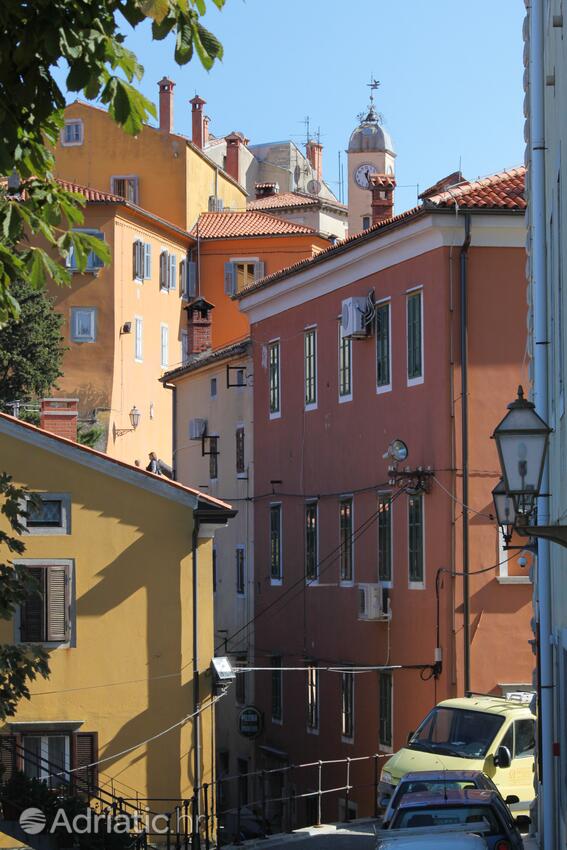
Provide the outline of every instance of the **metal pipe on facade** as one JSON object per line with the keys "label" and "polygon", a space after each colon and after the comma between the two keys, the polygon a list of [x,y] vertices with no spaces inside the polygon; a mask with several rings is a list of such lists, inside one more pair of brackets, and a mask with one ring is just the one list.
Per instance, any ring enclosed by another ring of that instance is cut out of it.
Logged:
{"label": "metal pipe on facade", "polygon": [[[544,0],[532,0],[529,12],[529,103],[530,125],[530,191],[531,269],[533,297],[534,398],[537,413],[547,422],[549,418],[548,392],[547,269],[546,254],[544,74]],[[549,542],[539,537],[537,544],[537,570],[536,591],[540,665],[539,670],[540,686],[538,714],[541,726],[542,758],[542,774],[539,778],[539,828],[543,838],[542,850],[555,850],[555,796],[553,758],[553,651],[551,643],[551,587]],[[547,525],[549,521],[548,497],[538,498],[538,524]],[[541,485],[541,492],[549,494],[549,465],[547,461]]]}
{"label": "metal pipe on facade", "polygon": [[470,671],[470,605],[469,582],[469,522],[468,511],[469,495],[468,491],[469,479],[468,390],[468,255],[471,239],[471,217],[467,212],[464,217],[465,236],[460,253],[460,337],[461,371],[461,428],[462,472],[462,561],[463,583],[463,659],[464,691],[465,695],[471,690]]}

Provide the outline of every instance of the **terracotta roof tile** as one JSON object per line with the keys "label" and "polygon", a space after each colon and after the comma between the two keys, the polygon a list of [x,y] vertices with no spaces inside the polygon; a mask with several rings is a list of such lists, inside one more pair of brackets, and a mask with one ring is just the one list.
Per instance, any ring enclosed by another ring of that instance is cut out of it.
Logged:
{"label": "terracotta roof tile", "polygon": [[233,211],[202,213],[191,233],[192,236],[197,236],[197,226],[199,238],[211,239],[250,236],[301,234],[313,234],[317,232],[309,227],[291,222],[266,213],[248,210],[244,211]]}
{"label": "terracotta roof tile", "polygon": [[439,193],[428,197],[424,203],[425,207],[432,205],[439,207],[478,208],[499,209],[513,209],[522,210],[526,209],[525,188],[525,166],[512,168],[478,180],[462,182]]}
{"label": "terracotta roof tile", "polygon": [[347,207],[335,200],[298,192],[293,192],[278,193],[250,201],[247,206],[249,210],[271,210],[295,207],[318,206],[322,204],[327,204],[337,207],[346,211]]}
{"label": "terracotta roof tile", "polygon": [[65,180],[58,178],[57,181],[65,190],[83,195],[87,201],[95,202],[118,203],[125,203],[125,199],[121,196],[101,191],[91,187],[87,187]]}

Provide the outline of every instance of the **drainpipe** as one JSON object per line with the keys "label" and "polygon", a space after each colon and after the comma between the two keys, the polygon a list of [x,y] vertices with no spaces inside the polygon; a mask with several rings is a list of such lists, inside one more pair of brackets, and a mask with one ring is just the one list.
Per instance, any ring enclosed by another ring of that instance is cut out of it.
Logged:
{"label": "drainpipe", "polygon": [[177,480],[176,464],[177,446],[177,398],[176,385],[174,384],[163,383],[164,389],[172,390],[172,464],[173,480]]}
{"label": "drainpipe", "polygon": [[464,213],[465,236],[460,253],[460,348],[461,370],[461,433],[462,455],[462,561],[463,583],[463,656],[464,690],[465,695],[471,690],[470,673],[470,605],[469,582],[469,521],[468,510],[469,496],[468,492],[469,482],[468,399],[468,284],[467,276],[468,270],[468,255],[471,239],[471,220],[470,213]]}
{"label": "drainpipe", "polygon": [[[193,633],[193,662],[192,666],[193,678],[193,712],[199,712],[200,704],[199,659],[199,619],[198,568],[198,558],[197,554],[199,525],[199,519],[194,515],[194,523],[192,535],[192,601]],[[200,713],[195,713],[193,728],[194,781],[194,792],[196,792],[196,816],[200,815],[201,758],[201,720]]]}
{"label": "drainpipe", "polygon": [[[537,412],[546,422],[549,418],[548,403],[548,356],[545,209],[545,134],[544,111],[544,41],[543,28],[544,0],[532,0],[529,18],[529,58],[530,170],[530,216],[532,263],[534,360],[534,401]],[[536,595],[540,668],[539,716],[541,749],[541,769],[538,792],[540,822],[538,827],[543,835],[542,849],[555,850],[555,800],[553,738],[553,653],[552,643],[550,554],[548,541],[538,537]],[[538,499],[538,524],[545,525],[549,524],[549,498]],[[540,492],[549,493],[549,467],[546,462]]]}

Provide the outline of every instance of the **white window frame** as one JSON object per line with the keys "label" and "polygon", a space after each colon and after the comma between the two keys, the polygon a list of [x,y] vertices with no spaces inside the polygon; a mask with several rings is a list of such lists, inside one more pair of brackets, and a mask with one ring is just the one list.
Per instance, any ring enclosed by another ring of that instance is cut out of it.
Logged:
{"label": "white window frame", "polygon": [[138,206],[139,198],[139,177],[135,174],[116,174],[111,176],[110,181],[110,193],[116,195],[120,194],[114,189],[114,180],[130,180],[134,181],[134,199],[132,200],[125,198],[128,203],[132,203]]}
{"label": "white window frame", "polygon": [[341,354],[343,338],[342,331],[342,325],[339,321],[338,328],[338,399],[339,403],[347,403],[352,401],[353,397],[353,351],[352,338],[345,337],[349,344],[350,352],[349,364],[350,380],[350,392],[342,396],[340,391],[341,387]]}
{"label": "white window frame", "polygon": [[[76,306],[70,308],[71,316],[71,329],[70,338],[72,342],[79,344],[91,344],[96,342],[97,307]],[[79,336],[77,329],[78,313],[88,313],[91,327],[91,331],[87,337]]]}
{"label": "white window frame", "polygon": [[[307,673],[306,677],[307,691],[307,697],[306,701],[307,711],[307,717],[306,730],[308,734],[315,735],[319,735],[320,731],[321,692],[321,686],[320,669],[318,663],[314,661],[312,662],[307,662]],[[316,725],[309,726],[309,709],[310,705],[309,701],[310,693],[310,677],[311,671],[315,671],[315,687]]]}
{"label": "white window frame", "polygon": [[[354,744],[355,736],[355,730],[356,726],[355,721],[355,705],[356,697],[355,693],[356,689],[355,685],[356,679],[356,674],[347,669],[341,670],[341,698],[340,702],[341,714],[341,739],[342,743],[350,744]],[[347,673],[351,678],[352,686],[352,736],[347,736],[342,733],[342,711],[343,713],[342,676]]]}
{"label": "white window frame", "polygon": [[[136,363],[143,363],[143,317],[136,315],[134,317],[134,357]],[[139,336],[138,333],[138,327],[139,329]]]}
{"label": "white window frame", "polygon": [[[268,407],[269,419],[273,420],[281,418],[282,414],[282,352],[281,339],[279,338],[270,339],[267,345],[268,363],[267,362],[268,376]],[[277,410],[272,412],[270,408],[271,382],[270,355],[270,350],[272,346],[277,344],[278,348],[278,398],[279,406]]]}
{"label": "white window frame", "polygon": [[[44,557],[32,559],[24,558],[13,559],[14,565],[33,568],[51,566],[66,567],[69,580],[68,596],[69,606],[69,639],[65,641],[41,641],[41,646],[66,649],[77,645],[76,636],[77,632],[76,621],[76,598],[75,575],[75,562],[74,558],[62,559]],[[19,605],[15,609],[13,620],[13,639],[15,644],[26,646],[29,642],[21,640],[21,609]]]}
{"label": "white window frame", "polygon": [[[72,244],[66,260],[66,267],[73,273],[85,274],[89,273],[97,276],[104,267],[101,261],[95,257],[93,251],[89,251],[85,268],[83,272],[79,272],[75,259],[75,251]],[[73,227],[73,232],[88,234],[100,239],[101,242],[106,242],[104,232],[98,228],[78,227]]]}
{"label": "white window frame", "polygon": [[[424,292],[423,285],[418,285],[406,290],[405,308],[406,342],[406,376],[407,386],[410,387],[423,384],[425,372],[424,347]],[[408,378],[409,366],[408,358],[409,338],[408,313],[408,306],[409,298],[418,292],[421,294],[420,303],[420,322],[421,332],[420,336],[421,350],[421,376],[412,378]]]}
{"label": "white window frame", "polygon": [[[169,365],[169,326],[165,323],[160,323],[160,365],[162,369],[167,369]],[[163,357],[165,352],[165,358]]]}
{"label": "white window frame", "polygon": [[[39,773],[38,781],[44,782],[50,787],[49,778],[61,778],[61,784],[66,784],[70,783],[72,777],[71,772],[71,737],[68,731],[60,731],[54,730],[44,734],[35,734],[33,729],[22,733],[22,741],[25,736],[32,736],[40,740]],[[49,751],[48,738],[61,737],[64,739],[64,762],[62,772],[66,774],[64,777],[52,777],[49,761]],[[24,748],[22,769],[25,774],[26,752]]]}
{"label": "white window frame", "polygon": [[[385,304],[389,304],[388,317],[389,320],[388,333],[389,380],[389,384],[381,386],[378,385],[377,362],[377,335],[376,333],[375,350],[375,372],[376,394],[383,394],[392,391],[392,375],[393,371],[392,354],[392,304],[391,297],[387,297],[380,300],[375,304],[377,308]],[[406,325],[407,323],[407,316],[406,318]]]}
{"label": "white window frame", "polygon": [[[20,516],[20,520],[26,529],[26,534],[34,536],[54,536],[69,535],[71,532],[71,497],[70,493],[64,492],[34,492],[33,495],[37,496],[43,501],[61,501],[62,505],[61,512],[61,525],[56,527],[52,526],[40,527],[33,526],[27,527],[27,520],[24,513]],[[27,511],[26,499],[23,499],[21,503],[22,512]]]}
{"label": "white window frame", "polygon": [[[217,376],[212,376],[210,379],[210,398],[215,400],[218,396],[218,380]],[[214,393],[213,390],[213,380],[214,382]]]}
{"label": "white window frame", "polygon": [[383,587],[389,589],[394,588],[394,568],[395,560],[394,549],[395,537],[394,533],[393,510],[394,503],[392,491],[386,490],[379,490],[377,494],[378,503],[381,497],[388,497],[390,500],[390,556],[391,560],[390,567],[390,573],[391,577],[389,581],[382,580],[379,576],[379,551],[379,536],[380,532],[379,527],[379,518],[376,524],[378,538],[377,543],[378,565],[378,571],[377,580],[381,582]]}
{"label": "white window frame", "polygon": [[[317,358],[318,340],[317,325],[311,325],[304,328],[304,410],[307,412],[318,409],[318,365]],[[307,384],[307,361],[305,349],[305,341],[308,334],[313,334],[314,346],[313,350],[314,388],[315,401],[307,403],[305,399],[305,392]]]}
{"label": "white window frame", "polygon": [[409,514],[410,498],[407,499],[406,530],[407,569],[408,589],[423,590],[426,586],[426,550],[425,546],[426,538],[426,501],[423,493],[420,493],[422,509],[422,542],[423,564],[423,581],[419,582],[412,582],[409,578],[410,561],[409,530]]}
{"label": "white window frame", "polygon": [[[64,126],[60,135],[60,142],[63,147],[81,146],[84,142],[84,125],[82,119],[69,118],[65,120]],[[80,130],[79,136],[79,140],[75,140],[67,141],[65,137],[66,128],[74,125],[79,126]]]}
{"label": "white window frame", "polygon": [[188,331],[182,330],[180,334],[181,356],[181,365],[186,366],[189,360],[189,355],[188,346],[189,336]]}
{"label": "white window frame", "polygon": [[339,546],[341,545],[341,541],[340,537],[341,533],[340,524],[340,506],[342,502],[350,500],[351,504],[351,569],[352,575],[351,579],[345,580],[342,579],[340,574],[341,566],[341,554],[339,549],[339,585],[342,587],[352,587],[355,583],[355,542],[354,538],[355,524],[354,504],[355,502],[353,493],[344,493],[339,496],[339,512],[338,516],[339,520]]}
{"label": "white window frame", "polygon": [[[270,577],[270,584],[273,586],[282,586],[284,573],[283,566],[283,505],[281,501],[279,502],[270,502],[269,505],[268,523],[269,539],[269,555]],[[280,518],[279,523],[279,551],[280,573],[279,578],[273,577],[271,573],[271,512],[274,507],[279,507],[279,514]]]}
{"label": "white window frame", "polygon": [[507,551],[505,548],[506,542],[503,534],[502,527],[497,527],[498,543],[497,547],[498,553],[498,565],[499,563],[498,573],[496,577],[499,584],[532,584],[529,570],[527,567],[525,575],[509,575],[509,562],[507,559]]}

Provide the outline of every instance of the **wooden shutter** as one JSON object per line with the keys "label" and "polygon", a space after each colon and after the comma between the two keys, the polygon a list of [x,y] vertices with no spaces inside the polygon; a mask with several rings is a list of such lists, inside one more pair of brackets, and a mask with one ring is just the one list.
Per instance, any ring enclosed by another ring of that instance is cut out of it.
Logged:
{"label": "wooden shutter", "polygon": [[168,288],[171,290],[175,290],[177,281],[176,280],[176,274],[177,276],[176,267],[176,254],[169,254],[169,265]]}
{"label": "wooden shutter", "polygon": [[257,281],[265,276],[265,265],[263,261],[257,261],[254,265],[254,280]]}
{"label": "wooden shutter", "polygon": [[45,569],[41,567],[25,568],[37,583],[37,590],[33,591],[22,605],[20,611],[20,639],[25,642],[40,642],[45,640],[45,619],[44,615],[45,611]]}
{"label": "wooden shutter", "polygon": [[47,619],[47,641],[66,642],[69,638],[69,597],[68,588],[69,582],[68,571],[65,566],[48,566],[46,570],[47,574],[46,581]]}
{"label": "wooden shutter", "polygon": [[151,279],[151,243],[143,243],[143,279]]}
{"label": "wooden shutter", "polygon": [[73,736],[72,747],[72,769],[81,768],[77,770],[72,774],[74,779],[76,791],[86,793],[88,789],[94,789],[98,783],[98,766],[86,767],[98,760],[98,734],[95,732],[78,732]]}
{"label": "wooden shutter", "polygon": [[197,264],[193,261],[188,261],[187,264],[186,293],[188,298],[194,298],[197,294]]}
{"label": "wooden shutter", "polygon": [[236,279],[234,263],[230,262],[225,262],[224,267],[225,293],[228,295],[234,295],[236,292]]}
{"label": "wooden shutter", "polygon": [[17,750],[16,746],[18,738],[14,735],[3,735],[0,736],[0,782],[5,782],[11,779],[18,766]]}
{"label": "wooden shutter", "polygon": [[168,255],[167,251],[162,251],[160,255],[160,271],[159,282],[160,288],[167,288],[168,261]]}

